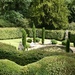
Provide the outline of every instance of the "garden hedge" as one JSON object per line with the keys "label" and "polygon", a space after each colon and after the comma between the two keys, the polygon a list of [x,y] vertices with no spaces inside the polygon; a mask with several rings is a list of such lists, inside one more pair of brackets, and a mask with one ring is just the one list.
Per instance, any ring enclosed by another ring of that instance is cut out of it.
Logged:
{"label": "garden hedge", "polygon": [[0,75],[75,75],[75,59],[71,57],[59,55],[60,56],[52,56],[46,57],[34,63],[26,65],[27,66],[22,66],[18,65],[15,63],[11,61],[7,60],[0,60]]}
{"label": "garden hedge", "polygon": [[[21,38],[22,36],[21,28],[0,28],[0,39],[10,39]],[[65,30],[45,30],[45,34],[46,34],[45,38],[48,39],[52,39],[61,40],[65,39]],[[75,39],[75,31],[73,30],[68,30],[71,32],[70,37],[70,41],[73,42],[75,41],[74,37]],[[36,29],[36,37],[37,37],[41,38],[42,36],[42,29]],[[29,37],[33,37],[33,33],[31,28],[26,28],[28,29],[25,29]]]}
{"label": "garden hedge", "polygon": [[[51,51],[50,49],[51,47],[47,47],[35,50],[26,51],[22,51],[16,50],[13,46],[4,44],[3,46],[3,43],[0,43],[0,59],[8,59],[17,63],[17,64],[24,65],[35,62],[47,56],[60,55],[66,55],[64,51],[64,54],[63,51],[58,52],[58,50],[55,50],[53,53],[51,48]],[[71,58],[73,56],[74,59],[75,57],[75,55],[71,54],[70,53]],[[53,50],[57,48],[52,47],[54,48]],[[1,44],[2,44],[2,45],[1,46]],[[65,49],[64,48],[64,50],[65,50]],[[68,56],[69,56],[69,55],[68,54]]]}
{"label": "garden hedge", "polygon": [[[63,30],[45,30],[45,35],[46,33],[45,37],[46,39],[50,39],[63,40],[64,39],[64,35],[65,31]],[[36,36],[40,38],[42,37],[42,29],[36,29]],[[29,29],[26,29],[28,36],[31,37],[33,36],[32,29],[28,28]]]}
{"label": "garden hedge", "polygon": [[10,39],[21,38],[22,37],[21,28],[0,28],[0,39]]}

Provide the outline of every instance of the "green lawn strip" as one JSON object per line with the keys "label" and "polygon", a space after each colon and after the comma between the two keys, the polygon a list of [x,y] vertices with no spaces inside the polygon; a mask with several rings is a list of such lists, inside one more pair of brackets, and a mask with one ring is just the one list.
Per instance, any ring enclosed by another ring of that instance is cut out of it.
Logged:
{"label": "green lawn strip", "polygon": [[[9,44],[16,47],[18,49],[19,42],[23,40],[21,38],[19,39],[12,39],[4,40],[0,40],[0,42],[4,43]],[[45,39],[45,43],[50,43],[48,42],[52,39]],[[57,44],[60,45],[63,43],[61,41],[57,41]],[[73,43],[70,43],[70,46],[73,46]],[[41,39],[40,37],[40,42],[39,42],[41,45]],[[26,38],[29,39],[29,37]],[[31,39],[32,39],[32,38],[31,37]]]}

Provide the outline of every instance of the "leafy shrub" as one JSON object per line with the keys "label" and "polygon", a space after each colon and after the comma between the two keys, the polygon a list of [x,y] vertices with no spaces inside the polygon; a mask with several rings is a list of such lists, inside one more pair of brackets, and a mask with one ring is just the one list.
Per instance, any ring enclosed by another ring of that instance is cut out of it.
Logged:
{"label": "leafy shrub", "polygon": [[36,42],[40,42],[40,38],[36,38]]}
{"label": "leafy shrub", "polygon": [[10,39],[21,38],[22,37],[21,28],[0,28],[0,39]]}
{"label": "leafy shrub", "polygon": [[[8,59],[13,61],[17,63],[17,64],[24,65],[34,62],[35,62],[41,59],[46,56],[58,55],[62,53],[59,53],[58,51],[56,52],[55,50],[55,53],[50,52],[52,51],[52,49],[50,50],[51,47],[43,48],[35,50],[25,51],[18,51],[14,48],[12,47],[14,46],[3,44],[4,43],[0,43],[0,59]],[[53,48],[54,48],[54,47],[53,46]],[[46,52],[46,50],[47,50],[47,51]]]}
{"label": "leafy shrub", "polygon": [[26,48],[29,48],[30,46],[30,44],[26,43]]}
{"label": "leafy shrub", "polygon": [[52,40],[51,41],[52,44],[57,44],[57,40],[54,39]]}
{"label": "leafy shrub", "polygon": [[66,45],[67,41],[68,40],[63,40],[62,43],[62,45]]}
{"label": "leafy shrub", "polygon": [[70,75],[68,74],[73,75],[75,74],[75,62],[74,64],[75,60],[75,59],[67,56],[49,56],[51,57],[46,57],[37,62],[36,62],[32,64],[30,64],[24,67],[21,72],[22,74],[23,75],[37,75],[35,74],[40,75]]}
{"label": "leafy shrub", "polygon": [[64,56],[60,55],[55,55],[57,56],[52,56],[46,57],[34,63],[26,65],[27,66],[22,66],[18,65],[15,63],[11,61],[4,59],[6,60],[1,59],[3,60],[0,60],[0,75],[37,75],[35,74],[40,75],[70,75],[68,74],[73,75],[75,74],[75,59],[71,57],[69,57],[65,55]]}
{"label": "leafy shrub", "polygon": [[75,30],[75,23],[73,22],[69,24],[69,28],[67,29],[71,30]]}
{"label": "leafy shrub", "polygon": [[22,31],[22,44],[24,48],[25,51],[26,48],[26,32],[23,28]]}
{"label": "leafy shrub", "polygon": [[2,19],[0,19],[0,27],[9,27],[16,26],[14,24],[9,22],[9,21]]}
{"label": "leafy shrub", "polygon": [[[54,39],[59,40],[63,40],[64,38],[65,31],[63,30],[45,30],[45,34],[46,34],[45,38],[48,39]],[[40,38],[42,38],[42,29],[36,29],[36,36]],[[26,28],[26,31],[29,37],[32,37],[33,36],[32,29],[28,28],[27,30]]]}
{"label": "leafy shrub", "polygon": [[66,52],[70,52],[70,41],[71,40],[67,39],[66,46]]}
{"label": "leafy shrub", "polygon": [[20,66],[13,62],[5,59],[6,60],[0,60],[0,75],[20,75],[21,70],[21,66]]}
{"label": "leafy shrub", "polygon": [[32,41],[32,39],[27,39],[27,42],[31,43]]}
{"label": "leafy shrub", "polygon": [[45,28],[43,26],[42,31],[42,44],[44,44],[45,34]]}

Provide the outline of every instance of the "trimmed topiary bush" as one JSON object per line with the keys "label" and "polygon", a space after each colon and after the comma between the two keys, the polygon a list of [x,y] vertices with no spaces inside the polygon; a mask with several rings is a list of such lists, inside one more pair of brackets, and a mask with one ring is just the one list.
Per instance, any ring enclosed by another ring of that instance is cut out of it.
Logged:
{"label": "trimmed topiary bush", "polygon": [[21,75],[21,66],[20,66],[13,62],[5,59],[6,60],[2,60],[1,58],[0,63],[0,75]]}
{"label": "trimmed topiary bush", "polygon": [[52,40],[51,41],[52,44],[57,44],[57,40],[54,39]]}
{"label": "trimmed topiary bush", "polygon": [[42,44],[44,44],[45,36],[45,28],[43,26],[42,31]]}
{"label": "trimmed topiary bush", "polygon": [[[65,31],[66,30],[45,30],[45,34],[46,34],[45,38],[47,39],[51,39],[62,40],[64,39]],[[42,38],[42,29],[36,29],[36,36],[40,38]],[[25,29],[29,37],[33,37],[33,33],[31,28],[26,28],[28,29]]]}
{"label": "trimmed topiary bush", "polygon": [[36,32],[35,25],[33,25],[33,30],[32,28],[33,34],[33,41],[35,44],[36,40]]}
{"label": "trimmed topiary bush", "polygon": [[63,43],[61,44],[66,46],[67,40],[63,40],[62,42]]}
{"label": "trimmed topiary bush", "polygon": [[75,60],[75,59],[67,56],[49,56],[51,57],[46,57],[37,62],[36,62],[32,64],[30,64],[24,67],[21,72],[22,74],[23,75],[37,75],[35,74],[40,75],[70,75],[68,74],[73,75],[75,74],[75,62],[74,64]]}
{"label": "trimmed topiary bush", "polygon": [[40,42],[40,38],[36,38],[36,42]]}
{"label": "trimmed topiary bush", "polygon": [[24,48],[25,51],[26,45],[26,32],[23,28],[22,30],[22,44]]}
{"label": "trimmed topiary bush", "polygon": [[57,56],[52,56],[46,57],[34,63],[23,66],[18,65],[15,63],[11,61],[4,59],[6,60],[1,59],[3,60],[0,60],[0,75],[75,75],[75,59],[71,57],[66,56],[64,55],[65,56],[59,55],[55,55]]}
{"label": "trimmed topiary bush", "polygon": [[27,42],[30,43],[32,42],[32,39],[28,38],[30,39],[27,39]]}
{"label": "trimmed topiary bush", "polygon": [[66,52],[70,52],[70,41],[71,40],[67,39],[66,46]]}

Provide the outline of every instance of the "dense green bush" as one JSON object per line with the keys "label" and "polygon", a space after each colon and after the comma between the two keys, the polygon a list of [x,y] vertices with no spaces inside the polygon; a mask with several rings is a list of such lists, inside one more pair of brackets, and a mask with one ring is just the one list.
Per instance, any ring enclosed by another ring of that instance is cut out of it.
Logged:
{"label": "dense green bush", "polygon": [[18,65],[15,63],[11,61],[7,60],[0,60],[0,75],[70,75],[68,74],[73,75],[75,75],[75,59],[71,57],[70,57],[63,55],[65,56],[59,55],[55,56],[52,56],[46,57],[34,63],[26,65],[27,66],[22,66]]}
{"label": "dense green bush", "polygon": [[70,41],[73,42],[75,41],[75,31],[74,30],[70,30],[71,34],[70,32]]}
{"label": "dense green bush", "polygon": [[31,43],[32,41],[32,39],[30,38],[26,40],[28,41],[27,42]]}
{"label": "dense green bush", "polygon": [[44,44],[45,36],[45,28],[43,26],[42,31],[42,44]]}
{"label": "dense green bush", "polygon": [[0,19],[0,27],[11,27],[16,26],[14,24],[9,22],[9,21],[4,19]]}
{"label": "dense green bush", "polygon": [[0,39],[10,39],[21,38],[22,37],[21,28],[0,28]]}
{"label": "dense green bush", "polygon": [[36,42],[40,42],[40,38],[36,38]]}
{"label": "dense green bush", "polygon": [[71,40],[67,39],[66,46],[66,52],[70,52],[70,41]]}
{"label": "dense green bush", "polygon": [[69,28],[67,29],[71,30],[75,30],[75,22],[73,22],[69,24]]}
{"label": "dense green bush", "polygon": [[35,44],[36,40],[36,29],[34,24],[32,29],[33,35],[33,41]]}
{"label": "dense green bush", "polygon": [[46,57],[39,61],[35,63],[31,64],[28,65],[23,68],[21,72],[22,74],[23,75],[75,75],[75,62],[74,64],[75,60],[75,59],[70,57],[64,56],[49,56],[51,57]]}
{"label": "dense green bush", "polygon": [[5,59],[6,60],[0,60],[0,75],[20,75],[21,73],[20,74],[21,68],[22,67],[13,62]]}
{"label": "dense green bush", "polygon": [[26,47],[26,35],[27,37],[26,32],[23,28],[22,30],[22,44],[24,48],[25,51]]}
{"label": "dense green bush", "polygon": [[67,40],[63,40],[62,43],[62,45],[66,45]]}
{"label": "dense green bush", "polygon": [[52,44],[57,44],[57,40],[54,39],[52,40],[51,41]]}
{"label": "dense green bush", "polygon": [[[63,30],[45,30],[45,34],[46,34],[45,38],[48,39],[54,39],[59,40],[63,40],[64,38],[65,31]],[[42,29],[36,29],[36,35],[37,37],[42,38]],[[33,36],[32,30],[29,28],[27,29],[26,29],[28,36],[31,37]]]}
{"label": "dense green bush", "polygon": [[[54,48],[53,46],[52,49],[51,47],[48,47],[35,50],[25,51],[19,51],[18,49],[18,51],[14,48],[12,47],[14,46],[3,44],[4,43],[0,43],[0,59],[8,59],[13,61],[17,63],[17,64],[24,65],[37,61],[41,59],[46,56],[57,55],[62,54],[63,53],[62,50],[61,51],[62,53],[59,53],[56,49],[56,48],[54,49],[57,51],[53,51],[56,53],[52,53],[52,50],[54,50],[53,47]],[[50,48],[51,48],[51,51],[50,49]],[[47,50],[47,51],[46,52],[46,50]]]}

